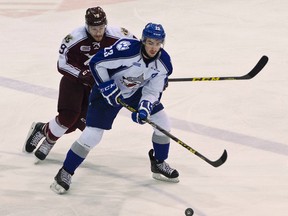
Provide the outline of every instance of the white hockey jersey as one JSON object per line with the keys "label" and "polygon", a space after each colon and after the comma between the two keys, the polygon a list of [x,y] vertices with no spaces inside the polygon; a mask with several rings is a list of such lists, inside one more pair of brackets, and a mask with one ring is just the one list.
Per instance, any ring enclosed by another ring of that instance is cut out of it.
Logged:
{"label": "white hockey jersey", "polygon": [[165,85],[168,80],[168,76],[171,74],[173,69],[170,57],[166,51],[162,47],[156,58],[149,62],[145,63],[141,54],[142,42],[135,39],[120,39],[113,46],[105,48],[97,53],[91,60],[89,64],[90,65],[90,69],[98,85],[103,82],[113,79],[121,91],[122,96],[125,98],[129,98],[140,88],[142,88],[142,96],[141,100],[147,100],[154,103],[160,100],[160,97]]}

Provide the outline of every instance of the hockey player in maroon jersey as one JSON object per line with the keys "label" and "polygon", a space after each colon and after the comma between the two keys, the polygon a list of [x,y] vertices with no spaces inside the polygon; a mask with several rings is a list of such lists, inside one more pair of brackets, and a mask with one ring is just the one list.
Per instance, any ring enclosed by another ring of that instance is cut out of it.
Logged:
{"label": "hockey player in maroon jersey", "polygon": [[63,40],[59,50],[59,58],[57,63],[58,71],[63,75],[60,82],[59,88],[58,107],[58,115],[47,123],[37,122],[33,122],[24,145],[23,151],[29,153],[33,152],[42,139],[44,140],[35,152],[35,156],[40,160],[44,160],[59,138],[65,134],[72,132],[78,129],[82,131],[85,128],[86,116],[90,91],[95,82],[89,70],[89,61],[101,48],[112,46],[118,39],[127,37],[131,38],[135,37],[124,28],[108,26],[105,12],[100,6],[86,9],[85,21],[86,25],[76,29],[66,36]]}

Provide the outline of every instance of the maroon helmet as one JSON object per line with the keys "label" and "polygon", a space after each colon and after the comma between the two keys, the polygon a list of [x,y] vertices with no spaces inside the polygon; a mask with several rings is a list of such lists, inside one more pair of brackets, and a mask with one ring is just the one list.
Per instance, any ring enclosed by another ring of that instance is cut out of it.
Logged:
{"label": "maroon helmet", "polygon": [[107,23],[106,14],[102,8],[98,6],[99,7],[88,8],[86,11],[85,20],[87,25],[90,26],[97,26],[105,24],[106,25]]}

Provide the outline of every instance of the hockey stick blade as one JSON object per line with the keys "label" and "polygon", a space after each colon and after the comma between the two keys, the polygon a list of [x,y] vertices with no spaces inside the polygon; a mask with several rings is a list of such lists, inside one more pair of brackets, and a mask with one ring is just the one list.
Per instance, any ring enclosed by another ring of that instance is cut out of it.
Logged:
{"label": "hockey stick blade", "polygon": [[267,63],[269,59],[267,56],[262,56],[261,58],[251,71],[247,74],[241,77],[238,77],[239,80],[251,79],[257,75],[265,66]]}
{"label": "hockey stick blade", "polygon": [[[169,137],[176,142],[203,160],[214,167],[218,167],[222,165],[227,159],[227,152],[225,149],[222,155],[218,160],[214,161],[212,161],[207,158],[203,155],[176,137],[169,132],[164,129],[155,123],[151,121],[148,119],[144,120],[154,128],[158,130],[164,134]],[[136,112],[138,111],[124,102],[120,99],[118,98],[117,100],[121,105],[127,109],[132,112]]]}
{"label": "hockey stick blade", "polygon": [[264,55],[261,58],[258,62],[250,72],[242,76],[232,76],[214,77],[201,77],[183,78],[169,78],[168,81],[171,82],[191,81],[212,81],[231,80],[247,80],[251,79],[257,75],[265,66],[267,63],[269,59],[268,57]]}
{"label": "hockey stick blade", "polygon": [[212,161],[208,159],[199,153],[197,152],[195,152],[196,155],[201,158],[214,167],[218,167],[225,163],[227,159],[228,155],[226,150],[225,149],[222,155],[218,160],[214,161]]}
{"label": "hockey stick blade", "polygon": [[[171,138],[179,144],[183,146],[183,147],[187,149],[194,154],[214,167],[218,167],[225,163],[227,159],[228,155],[226,150],[224,150],[223,154],[221,156],[218,160],[214,161],[209,160],[207,157],[203,156],[203,155],[192,148],[177,138],[170,134],[172,136],[168,136]],[[164,134],[168,135],[165,133],[164,133]],[[160,131],[162,132],[161,129]]]}

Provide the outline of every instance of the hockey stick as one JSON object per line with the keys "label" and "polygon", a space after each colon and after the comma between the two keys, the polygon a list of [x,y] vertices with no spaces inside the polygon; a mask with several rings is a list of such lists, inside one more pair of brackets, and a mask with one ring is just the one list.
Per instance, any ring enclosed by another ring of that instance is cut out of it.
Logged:
{"label": "hockey stick", "polygon": [[251,79],[257,75],[264,67],[267,63],[268,61],[268,57],[264,55],[261,58],[251,71],[247,74],[242,76],[232,76],[214,77],[203,77],[185,78],[169,78],[168,81],[171,82],[191,81],[212,81],[231,80],[247,80]]}
{"label": "hockey stick", "polygon": [[[227,152],[225,149],[222,155],[218,160],[214,161],[212,161],[207,158],[179,139],[161,127],[148,119],[144,120],[153,127],[161,132],[172,139],[179,144],[188,150],[192,153],[199,157],[214,167],[218,167],[222,165],[227,159]],[[130,111],[132,112],[136,112],[138,111],[124,102],[120,99],[118,98],[117,100],[122,106],[126,108]]]}

